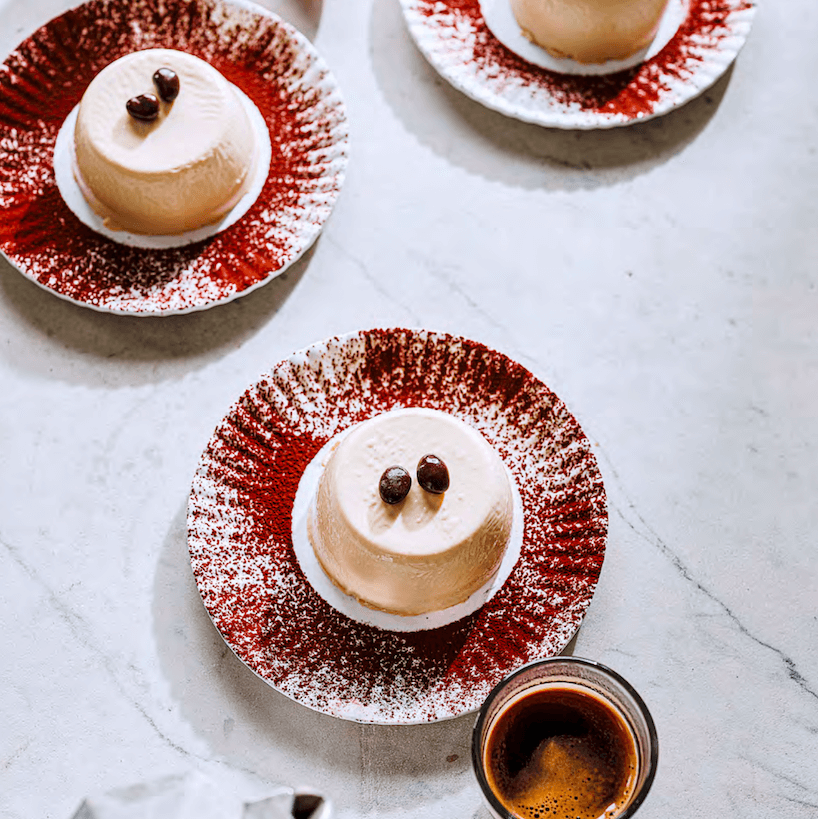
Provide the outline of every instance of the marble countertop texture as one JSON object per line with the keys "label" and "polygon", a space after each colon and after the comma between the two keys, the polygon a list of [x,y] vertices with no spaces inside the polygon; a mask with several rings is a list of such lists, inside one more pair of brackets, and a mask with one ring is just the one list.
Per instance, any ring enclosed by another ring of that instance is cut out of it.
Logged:
{"label": "marble countertop texture", "polygon": [[[332,799],[341,818],[486,819],[468,756],[473,716],[414,727],[363,726],[311,712],[270,688],[237,660],[214,629],[197,593],[187,556],[185,509],[196,462],[214,427],[241,392],[270,366],[297,349],[336,333],[377,326],[419,326],[464,335],[501,350],[529,368],[565,401],[593,443],[608,493],[610,521],[606,558],[596,596],[570,649],[617,669],[641,691],[656,720],[661,746],[659,771],[639,818],[812,819],[818,815],[818,277],[818,7],[810,0],[763,3],[736,65],[704,95],[662,119],[610,132],[563,132],[525,125],[484,109],[446,85],[424,61],[407,32],[397,0],[267,0],[311,39],[334,71],[348,103],[352,159],[338,204],[314,248],[286,274],[236,302],[188,316],[144,320],[100,314],[52,297],[0,260],[0,818],[69,819],[86,794],[196,768],[235,788],[312,785]],[[32,30],[68,6],[61,0],[0,0],[0,51],[5,55]]]}

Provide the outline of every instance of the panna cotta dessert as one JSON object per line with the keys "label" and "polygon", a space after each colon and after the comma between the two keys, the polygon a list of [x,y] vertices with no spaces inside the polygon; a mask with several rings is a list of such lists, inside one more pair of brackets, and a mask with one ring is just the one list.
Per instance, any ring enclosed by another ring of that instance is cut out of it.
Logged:
{"label": "panna cotta dessert", "polygon": [[569,58],[581,63],[592,64],[624,59],[650,44],[656,33],[669,0],[510,0],[512,10],[524,36],[557,58]]}
{"label": "panna cotta dessert", "polygon": [[192,55],[172,49],[148,49],[126,55],[105,67],[90,83],[79,104],[74,135],[74,175],[85,198],[110,229],[157,235],[178,234],[216,222],[240,200],[250,183],[258,154],[257,138],[237,89],[208,63]]}
{"label": "panna cotta dessert", "polygon": [[513,521],[513,502],[510,481],[500,457],[479,432],[453,416],[434,410],[415,408],[390,411],[359,424],[343,437],[328,457],[307,521],[309,539],[319,563],[336,586],[368,607],[400,615],[415,615],[442,610],[464,601],[495,576],[508,545]]}

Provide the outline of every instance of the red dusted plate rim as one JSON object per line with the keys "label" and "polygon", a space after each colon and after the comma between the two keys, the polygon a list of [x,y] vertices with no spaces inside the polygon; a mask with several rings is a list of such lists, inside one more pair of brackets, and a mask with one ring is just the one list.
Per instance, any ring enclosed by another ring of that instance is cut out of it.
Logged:
{"label": "red dusted plate rim", "polygon": [[665,113],[699,95],[727,70],[747,38],[755,11],[755,0],[686,0],[687,15],[671,40],[655,55],[637,66],[605,75],[574,75],[557,72],[532,64],[505,46],[490,30],[478,0],[400,0],[414,40],[436,70],[456,88],[487,107],[517,119],[549,127],[585,129],[606,128],[646,120]]}
{"label": "red dusted plate rim", "polygon": [[[216,0],[92,0],[51,20],[21,43],[0,67],[0,251],[25,275],[57,295],[83,305],[110,312],[137,315],[159,315],[190,312],[228,301],[268,281],[295,261],[315,240],[341,189],[347,160],[348,134],[345,108],[332,75],[307,39],[272,13],[250,3]],[[160,250],[129,247],[107,239],[81,223],[63,201],[56,184],[52,154],[60,127],[95,75],[107,64],[131,51],[154,47],[177,48],[209,61],[256,104],[268,127],[273,149],[270,171],[259,198],[238,222],[209,239],[181,247]]]}
{"label": "red dusted plate rim", "polygon": [[[246,665],[277,690],[308,707],[333,716],[367,723],[412,724],[451,718],[476,710],[496,683],[525,662],[558,654],[570,641],[592,599],[604,557],[607,528],[605,488],[588,439],[560,399],[521,365],[482,344],[453,336],[417,330],[366,330],[317,344],[276,365],[243,394],[216,429],[201,458],[193,481],[188,510],[188,539],[192,567],[204,604],[226,642]],[[328,439],[351,425],[382,412],[406,406],[425,406],[450,413],[479,429],[500,454],[517,482],[525,514],[521,556],[506,582],[480,610],[446,627],[414,632],[387,631],[352,620],[328,605],[304,578],[292,546],[292,505],[304,470]]]}

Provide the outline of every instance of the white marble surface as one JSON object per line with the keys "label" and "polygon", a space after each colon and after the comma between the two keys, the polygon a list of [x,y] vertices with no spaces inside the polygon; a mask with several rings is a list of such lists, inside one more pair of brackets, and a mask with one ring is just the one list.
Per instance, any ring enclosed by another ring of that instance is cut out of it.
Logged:
{"label": "white marble surface", "polygon": [[[810,0],[764,3],[736,67],[705,96],[663,119],[611,133],[559,133],[519,124],[482,109],[446,86],[422,60],[408,36],[396,0],[269,1],[311,37],[334,70],[348,101],[354,147],[345,189],[319,243],[291,272],[237,302],[185,318],[131,319],[103,315],[57,300],[0,260],[0,817],[68,819],[86,794],[196,767],[241,789],[312,784],[334,799],[339,817],[486,818],[468,760],[472,717],[422,727],[363,727],[310,712],[268,688],[228,652],[198,598],[186,554],[185,505],[196,461],[214,426],[241,391],[272,363],[317,339],[359,327],[406,325],[453,331],[497,347],[527,365],[564,399],[595,444],[609,495],[610,530],[603,576],[573,650],[619,669],[642,692],[654,713],[661,740],[660,769],[640,817],[803,818],[818,816],[818,504],[818,240],[818,48],[818,7]],[[66,6],[62,0],[0,0],[0,51],[5,54],[32,29]]]}

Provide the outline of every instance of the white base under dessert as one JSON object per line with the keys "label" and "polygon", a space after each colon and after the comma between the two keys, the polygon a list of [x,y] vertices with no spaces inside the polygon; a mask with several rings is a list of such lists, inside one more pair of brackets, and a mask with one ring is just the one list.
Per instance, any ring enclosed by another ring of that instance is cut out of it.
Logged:
{"label": "white base under dessert", "polygon": [[657,33],[649,47],[642,49],[625,59],[608,61],[597,64],[586,64],[567,58],[557,58],[525,37],[514,15],[508,0],[480,0],[480,7],[487,25],[495,37],[509,49],[527,61],[537,66],[564,74],[583,75],[603,75],[631,68],[655,56],[672,38],[687,15],[689,0],[670,0],[661,21]]}
{"label": "white base under dessert", "polygon": [[318,560],[308,537],[307,522],[320,480],[331,452],[337,443],[353,428],[349,428],[331,439],[319,452],[304,471],[295,498],[292,515],[292,536],[294,550],[300,566],[311,586],[329,605],[354,620],[386,630],[408,632],[437,628],[454,622],[478,610],[502,587],[518,560],[522,544],[524,523],[522,502],[513,477],[507,468],[506,472],[511,488],[513,507],[512,527],[509,542],[501,564],[495,576],[463,602],[443,610],[417,615],[398,615],[372,609],[365,606],[356,599],[340,590],[327,575]]}
{"label": "white base under dessert", "polygon": [[246,191],[236,204],[219,220],[198,229],[171,235],[143,235],[120,230],[113,230],[105,226],[103,217],[93,209],[83,194],[74,174],[74,134],[79,105],[71,111],[61,127],[56,140],[54,152],[54,168],[57,186],[67,206],[82,223],[113,241],[129,246],[151,249],[161,249],[182,246],[207,239],[234,224],[248,211],[260,194],[268,177],[272,155],[272,146],[266,122],[255,104],[239,89],[234,87],[247,114],[254,132],[258,153],[253,175]]}

